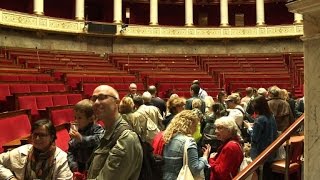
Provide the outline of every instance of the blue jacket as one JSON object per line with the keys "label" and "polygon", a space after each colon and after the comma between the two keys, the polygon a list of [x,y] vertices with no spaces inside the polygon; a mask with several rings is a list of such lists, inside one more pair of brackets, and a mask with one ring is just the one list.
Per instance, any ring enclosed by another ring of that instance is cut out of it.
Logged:
{"label": "blue jacket", "polygon": [[71,139],[69,142],[69,148],[67,154],[68,161],[70,169],[73,171],[77,169],[81,172],[85,170],[86,168],[86,164],[91,155],[96,147],[99,145],[100,141],[104,134],[104,129],[99,125],[91,123],[85,129],[81,130],[79,130],[79,132],[82,136],[82,141],[78,143],[75,139]]}
{"label": "blue jacket", "polygon": [[[252,139],[250,155],[253,161],[263,150],[265,150],[278,136],[277,127],[275,119],[273,115],[268,118],[267,116],[263,115],[259,115],[256,119],[254,124],[253,129],[250,134]],[[267,162],[271,162],[275,159],[276,153],[274,153],[268,157]]]}
{"label": "blue jacket", "polygon": [[202,157],[198,158],[198,152],[196,143],[194,139],[185,135],[181,134],[178,134],[172,138],[169,143],[165,145],[164,150],[163,156],[164,160],[163,171],[163,179],[166,180],[176,180],[179,173],[183,165],[183,159],[184,147],[186,140],[189,140],[188,155],[188,164],[193,176],[199,176],[200,172],[208,163],[207,159],[206,159]]}

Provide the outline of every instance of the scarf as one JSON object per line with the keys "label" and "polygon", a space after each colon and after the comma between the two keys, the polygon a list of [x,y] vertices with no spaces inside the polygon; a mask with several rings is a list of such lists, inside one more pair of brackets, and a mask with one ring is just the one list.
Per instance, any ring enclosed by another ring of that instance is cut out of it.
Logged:
{"label": "scarf", "polygon": [[44,152],[42,152],[37,149],[33,147],[30,150],[28,154],[26,166],[25,171],[25,179],[28,180],[37,179],[46,180],[53,179],[53,172],[54,168],[53,168],[55,160],[55,155],[56,147],[55,143],[51,143],[53,144]]}

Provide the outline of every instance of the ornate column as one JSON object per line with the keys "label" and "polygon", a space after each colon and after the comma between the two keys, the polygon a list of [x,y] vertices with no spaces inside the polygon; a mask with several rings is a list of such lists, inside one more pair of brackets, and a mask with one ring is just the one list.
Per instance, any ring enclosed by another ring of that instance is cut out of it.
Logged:
{"label": "ornate column", "polygon": [[220,0],[220,26],[229,26],[228,17],[228,0]]}
{"label": "ornate column", "polygon": [[37,15],[44,15],[44,0],[33,0],[33,13]]}
{"label": "ornate column", "polygon": [[293,13],[299,13],[303,15],[303,26],[304,34],[302,38],[303,43],[304,59],[304,91],[305,103],[304,108],[305,112],[304,129],[304,169],[302,170],[303,174],[305,180],[317,180],[320,176],[319,166],[320,158],[319,154],[320,146],[320,132],[319,130],[320,126],[319,122],[320,108],[319,100],[320,102],[320,88],[319,84],[320,76],[320,62],[319,64],[320,55],[319,51],[320,47],[320,24],[316,22],[320,22],[320,0],[298,0],[287,4],[289,11]]}
{"label": "ornate column", "polygon": [[150,25],[158,25],[158,0],[150,0]]}
{"label": "ornate column", "polygon": [[114,11],[113,13],[114,17],[113,22],[116,23],[122,23],[122,0],[114,0]]}
{"label": "ornate column", "polygon": [[185,0],[185,26],[193,26],[193,0]]}
{"label": "ornate column", "polygon": [[298,13],[294,13],[294,24],[301,24],[303,20],[303,15]]}
{"label": "ornate column", "polygon": [[259,26],[264,25],[265,23],[265,18],[264,14],[265,16],[264,4],[264,0],[256,0],[256,25]]}
{"label": "ornate column", "polygon": [[75,19],[78,20],[84,20],[84,16],[85,4],[85,0],[76,0],[75,5],[76,6],[75,11]]}

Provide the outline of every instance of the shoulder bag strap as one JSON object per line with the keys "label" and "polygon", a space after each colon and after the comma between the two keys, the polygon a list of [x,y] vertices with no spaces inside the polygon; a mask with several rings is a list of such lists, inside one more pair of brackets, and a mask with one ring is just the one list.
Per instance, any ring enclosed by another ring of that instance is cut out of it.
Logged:
{"label": "shoulder bag strap", "polygon": [[244,117],[245,113],[244,111],[241,110],[243,109],[238,108],[234,108],[237,109],[243,114]]}
{"label": "shoulder bag strap", "polygon": [[188,138],[187,138],[184,145],[184,151],[183,162],[183,166],[186,165],[188,165],[188,151],[187,153],[190,139]]}

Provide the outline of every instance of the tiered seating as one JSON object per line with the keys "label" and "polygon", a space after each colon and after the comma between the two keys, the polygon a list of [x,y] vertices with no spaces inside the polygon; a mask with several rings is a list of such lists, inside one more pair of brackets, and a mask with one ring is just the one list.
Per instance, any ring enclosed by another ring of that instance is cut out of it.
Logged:
{"label": "tiered seating", "polygon": [[[126,84],[127,87],[126,90],[128,89],[128,84],[136,81],[136,80],[135,76],[129,75],[123,74],[125,75],[120,74],[116,76],[117,75],[112,75],[104,76],[97,74],[99,75],[83,75],[69,74],[65,74],[63,79],[65,80],[66,84],[67,84],[73,89],[77,89],[78,86],[81,86],[81,84],[79,83],[92,83],[101,84],[105,83],[110,84],[114,84],[118,85],[122,87],[123,84]],[[80,87],[81,91],[83,89]]]}
{"label": "tiered seating", "polygon": [[[110,61],[114,63],[116,67],[120,69],[128,71],[128,72],[136,75],[143,81],[148,85],[157,85],[158,91],[160,97],[165,97],[166,91],[174,91],[174,92],[184,96],[189,97],[190,95],[189,89],[192,81],[196,78],[202,82],[207,82],[207,84],[213,84],[209,87],[217,87],[211,76],[209,76],[206,72],[202,71],[200,67],[197,63],[197,56],[171,55],[162,55],[128,54],[110,54],[109,57]],[[172,85],[177,83],[180,84],[176,86]]]}
{"label": "tiered seating", "polygon": [[200,67],[196,64],[195,57],[190,56],[168,55],[155,55],[135,54],[131,55],[125,54],[112,54],[108,57],[111,62],[112,62],[120,69],[128,71],[134,74],[138,74],[139,72],[148,71],[199,71]]}
{"label": "tiered seating", "polygon": [[32,81],[37,82],[43,82],[54,81],[54,78],[47,74],[39,74],[37,71],[37,74],[27,73],[21,74],[23,73],[16,74],[18,73],[6,73],[2,71],[0,71],[0,81],[7,81],[12,82],[14,81],[19,82],[23,81],[24,82],[28,82]]}
{"label": "tiered seating", "polygon": [[278,85],[289,90],[289,92],[292,88],[290,84],[291,77],[289,73],[289,70],[284,60],[283,55],[279,54],[252,55],[244,54],[242,55],[230,55],[226,56],[222,55],[212,56],[201,56],[199,62],[204,69],[211,74],[213,74],[218,80],[221,88],[223,87],[230,92],[237,90],[244,90],[247,86],[258,87],[263,87],[267,88],[270,85]]}
{"label": "tiered seating", "polygon": [[295,54],[289,54],[289,58],[288,59],[290,68],[290,72],[293,78],[293,85],[295,89],[295,96],[298,97],[302,97],[303,95],[304,74],[304,59],[303,54],[299,53]]}

